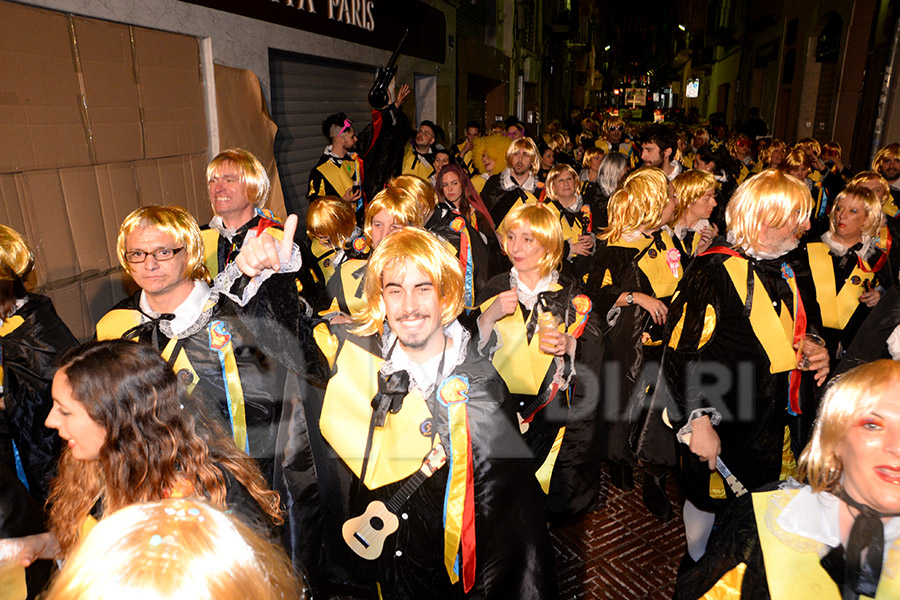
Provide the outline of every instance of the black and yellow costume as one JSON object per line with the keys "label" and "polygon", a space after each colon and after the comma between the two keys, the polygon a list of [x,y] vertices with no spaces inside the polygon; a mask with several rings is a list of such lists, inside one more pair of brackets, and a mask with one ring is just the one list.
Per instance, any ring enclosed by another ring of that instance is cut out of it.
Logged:
{"label": "black and yellow costume", "polygon": [[502,172],[489,178],[480,194],[495,224],[499,228],[505,216],[513,209],[524,204],[535,203],[540,199],[543,186],[534,175],[530,174],[524,185],[519,185],[513,176],[511,169],[508,168]]}
{"label": "black and yellow costume", "polygon": [[[834,560],[843,568],[844,550],[842,546],[829,547],[822,540],[783,529],[778,519],[799,495],[810,492],[810,488],[782,484],[784,489],[768,489],[739,497],[725,514],[718,531],[713,534],[707,552],[696,566],[679,576],[675,598],[687,600],[841,600],[843,591],[822,564]],[[888,550],[877,585],[876,600],[885,600],[900,597],[900,581],[898,560],[900,544],[895,539]],[[871,597],[861,593],[860,599]]]}
{"label": "black and yellow costume", "polygon": [[[715,408],[723,417],[716,430],[721,441],[721,458],[748,491],[792,474],[795,466],[788,450],[788,413],[790,372],[798,366],[794,344],[798,304],[808,305],[814,300],[802,297],[802,303],[795,302],[798,288],[789,257],[760,261],[738,251],[714,244],[713,248],[695,259],[670,303],[666,328],[667,346],[661,363],[667,387],[658,391],[656,402],[665,391],[667,417],[676,431],[686,424],[694,410]],[[684,495],[698,508],[712,513],[723,508],[734,496],[717,472],[713,471],[683,444],[678,444]],[[806,331],[818,331],[813,315],[809,315]],[[639,450],[642,454],[654,450],[651,437]],[[676,462],[674,455],[652,457],[658,461]]]}
{"label": "black and yellow costume", "polygon": [[272,276],[246,307],[241,308],[223,295],[211,290],[196,322],[177,336],[171,333],[166,314],[153,319],[140,309],[140,292],[118,304],[97,322],[97,340],[123,338],[152,344],[189,385],[189,390],[200,395],[207,408],[208,416],[220,419],[226,431],[231,433],[238,448],[257,460],[266,479],[271,483],[276,479],[275,457],[279,449],[278,438],[282,417],[285,384],[289,371],[297,375],[316,377],[318,350],[313,342],[311,325],[293,290],[293,277],[287,274]]}
{"label": "black and yellow costume", "polygon": [[436,173],[433,167],[434,155],[431,147],[426,153],[420,153],[416,148],[412,141],[406,147],[404,151],[401,172],[402,175],[414,175],[426,180]]}
{"label": "black and yellow costume", "polygon": [[331,302],[321,313],[341,312],[351,316],[359,314],[365,307],[365,278],[368,261],[368,248],[364,238],[356,238],[353,243],[363,251],[353,252],[348,259],[337,266],[326,287],[326,296]]}
{"label": "black and yellow costume", "polygon": [[[493,329],[500,345],[493,350],[492,363],[509,388],[519,416],[527,426],[523,435],[533,454],[535,474],[546,496],[546,508],[551,515],[569,515],[587,512],[596,500],[599,488],[602,451],[599,386],[603,353],[602,335],[597,324],[598,318],[578,279],[562,274],[548,291],[539,294],[533,309],[529,310],[521,301],[516,311],[496,322]],[[559,322],[559,328],[577,339],[575,356],[554,357],[539,350],[538,313],[542,310],[552,312]],[[505,273],[492,279],[485,288],[480,305],[480,313],[489,308],[499,293],[511,289],[511,274]],[[485,343],[488,350],[497,345],[493,339]]]}
{"label": "black and yellow costume", "polygon": [[42,503],[46,499],[50,480],[55,474],[59,448],[59,438],[56,431],[45,427],[44,423],[52,406],[51,385],[59,356],[77,344],[77,340],[58,316],[50,299],[44,296],[27,294],[23,303],[10,318],[0,321],[0,390],[5,406],[0,415],[0,459],[27,487],[32,496]]}
{"label": "black and yellow costume", "polygon": [[564,207],[559,201],[546,198],[545,203],[552,209],[559,219],[564,239],[563,264],[563,270],[579,278],[585,276],[590,268],[591,256],[573,255],[571,249],[573,244],[578,242],[582,235],[595,235],[598,231],[595,221],[597,210],[587,196],[579,195],[572,207]]}
{"label": "black and yellow costume", "polygon": [[600,139],[595,141],[595,146],[600,149],[606,154],[618,152],[627,158],[629,166],[633,167],[640,161],[640,153],[635,151],[634,143],[623,138],[619,143],[613,143],[605,139]]}
{"label": "black and yellow costume", "polygon": [[[425,396],[402,371],[380,372],[386,365],[380,336],[356,337],[341,326],[326,328],[324,324],[316,328],[316,336],[332,370],[324,396],[306,395],[303,402],[321,504],[321,531],[324,539],[321,571],[335,584],[373,593],[376,587],[381,598],[463,598],[465,586],[473,597],[542,599],[555,596],[555,580],[551,547],[540,509],[539,490],[531,472],[529,454],[518,434],[513,409],[506,388],[489,363],[467,348],[467,334],[463,332],[461,361],[455,368],[448,364],[434,391]],[[425,457],[438,441],[446,448],[449,462],[422,483],[399,510],[399,529],[384,540],[384,549],[374,561],[356,555],[342,538],[342,527],[347,519],[361,515],[372,500],[388,501],[419,469]],[[304,477],[289,492],[303,498]],[[373,412],[373,405],[381,407],[382,423]]]}
{"label": "black and yellow costume", "polygon": [[[277,240],[283,239],[283,225],[271,211],[265,211],[257,208],[253,218],[233,232],[225,230],[219,217],[215,217],[210,225],[205,225],[200,229],[204,245],[204,263],[213,279],[229,265],[235,261],[248,235],[255,238],[265,232]],[[302,255],[302,266],[295,274],[297,292],[301,295],[314,307],[323,301],[325,279],[316,260],[303,239],[295,236],[294,243]]]}
{"label": "black and yellow costume", "polygon": [[452,146],[451,151],[451,155],[461,167],[465,169],[470,176],[474,176],[478,171],[476,165],[475,167],[473,150],[469,150],[463,153],[463,149],[468,142],[464,141]]}
{"label": "black and yellow costume", "polygon": [[815,304],[811,303],[806,312],[818,311],[822,324],[822,334],[834,365],[842,358],[863,322],[872,310],[859,300],[859,296],[867,289],[884,288],[891,286],[889,267],[884,253],[873,248],[867,260],[858,255],[857,250],[862,248],[862,244],[848,250],[842,255],[823,241],[808,243],[802,256],[805,262],[798,270],[798,282],[805,298],[815,298]]}
{"label": "black and yellow costume", "polygon": [[[614,308],[621,293],[640,292],[668,303],[684,273],[678,252],[668,231],[660,230],[649,236],[641,234],[633,241],[620,240],[601,242],[596,250],[588,277],[586,289],[598,318],[607,320],[606,345],[619,384],[616,390],[618,404],[611,404],[607,410],[615,413],[608,440],[608,453],[610,460],[623,465],[636,465],[634,448],[646,405],[645,395],[648,387],[655,383],[664,337],[664,327],[655,324],[647,311],[637,305]],[[670,440],[656,443],[675,443]]]}

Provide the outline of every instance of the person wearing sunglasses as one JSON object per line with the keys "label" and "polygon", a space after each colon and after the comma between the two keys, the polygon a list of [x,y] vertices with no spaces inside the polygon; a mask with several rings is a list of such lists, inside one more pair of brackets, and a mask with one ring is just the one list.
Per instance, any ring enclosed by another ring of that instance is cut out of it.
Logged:
{"label": "person wearing sunglasses", "polygon": [[606,155],[617,152],[623,154],[629,159],[629,163],[633,165],[636,158],[632,142],[625,137],[625,123],[620,117],[614,116],[608,116],[603,122],[601,129],[600,138],[596,143],[597,147],[604,151]]}

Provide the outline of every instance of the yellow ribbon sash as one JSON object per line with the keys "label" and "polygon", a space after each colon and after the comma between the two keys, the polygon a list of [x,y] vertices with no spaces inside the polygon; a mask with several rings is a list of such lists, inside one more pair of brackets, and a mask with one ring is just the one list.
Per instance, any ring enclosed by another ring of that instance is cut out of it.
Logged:
{"label": "yellow ribbon sash", "polygon": [[[793,319],[786,307],[782,303],[781,317],[777,314],[758,275],[754,272],[754,292],[751,304],[750,322],[754,333],[761,344],[770,362],[770,373],[777,373],[793,370],[797,367],[796,352],[793,347]],[[729,257],[723,264],[741,301],[746,302],[747,292],[748,260],[736,257]]]}
{"label": "yellow ribbon sash", "polygon": [[[326,389],[319,425],[324,438],[356,476],[360,477],[369,424],[372,413],[371,401],[378,391],[378,373],[384,361],[349,340],[343,345],[335,361],[336,370]],[[409,477],[421,467],[422,457],[428,454],[432,446],[431,431],[433,420],[424,398],[415,390],[405,397],[400,411],[395,414],[388,413],[383,427],[375,427],[364,484],[369,489],[374,489]]]}
{"label": "yellow ribbon sash", "polygon": [[835,293],[836,283],[832,257],[826,244],[819,242],[807,244],[811,271],[815,284],[816,296],[821,312],[823,325],[829,328],[842,330],[847,324],[860,304],[858,299],[863,290],[863,281],[873,281],[874,274],[865,272],[856,264],[848,280],[844,283],[839,292]]}
{"label": "yellow ribbon sash", "polygon": [[[771,510],[770,503],[773,494],[788,495],[793,498],[800,490],[777,490],[752,494],[753,505],[770,594],[772,600],[840,600],[841,596],[837,586],[821,566],[818,553],[813,549],[807,552],[800,552],[789,547],[780,541],[770,530],[766,522],[767,512]],[[900,598],[900,577],[889,578],[887,571],[883,571],[875,598],[877,600]],[[888,556],[897,552],[892,549]]]}
{"label": "yellow ribbon sash", "polygon": [[214,320],[208,324],[207,329],[209,336],[209,346],[218,356],[222,371],[225,385],[227,405],[235,443],[238,449],[245,451],[249,454],[249,446],[245,410],[245,401],[241,384],[231,335],[225,328],[225,323],[220,320]]}
{"label": "yellow ribbon sash", "polygon": [[203,250],[204,256],[203,261],[209,272],[211,278],[215,278],[218,274],[218,240],[219,234],[217,230],[211,228],[209,229],[201,230],[201,236],[203,243]]}

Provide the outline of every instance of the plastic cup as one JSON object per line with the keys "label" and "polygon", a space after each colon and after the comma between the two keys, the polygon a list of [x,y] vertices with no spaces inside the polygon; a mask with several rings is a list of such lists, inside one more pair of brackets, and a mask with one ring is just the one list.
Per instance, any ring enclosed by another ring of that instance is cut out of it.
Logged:
{"label": "plastic cup", "polygon": [[539,343],[543,346],[546,342],[546,334],[550,332],[558,332],[559,319],[549,311],[543,311],[538,316],[538,329]]}
{"label": "plastic cup", "polygon": [[806,333],[800,343],[799,351],[800,359],[798,363],[798,369],[805,371],[809,370],[810,364],[809,357],[816,352],[817,348],[825,348],[825,340],[816,334]]}

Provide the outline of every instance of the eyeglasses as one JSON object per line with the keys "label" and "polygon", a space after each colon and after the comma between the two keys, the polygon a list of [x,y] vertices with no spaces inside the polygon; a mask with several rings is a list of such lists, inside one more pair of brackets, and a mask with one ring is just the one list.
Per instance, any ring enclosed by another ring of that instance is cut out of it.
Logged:
{"label": "eyeglasses", "polygon": [[181,247],[179,248],[160,248],[152,252],[138,251],[125,252],[125,258],[128,263],[134,264],[143,263],[148,256],[153,256],[154,259],[159,262],[167,261],[172,259],[180,252],[186,248]]}

